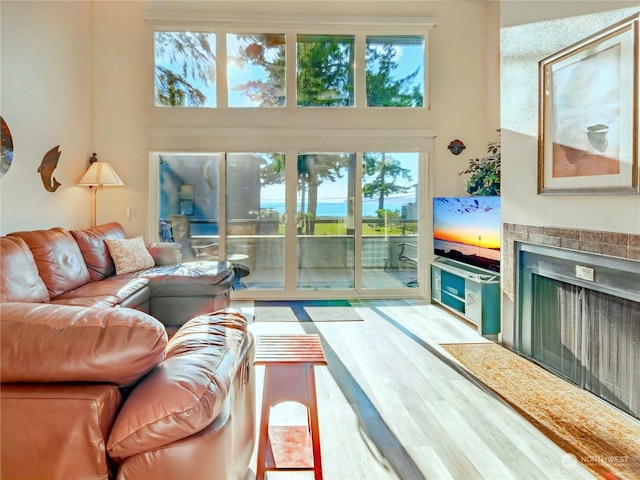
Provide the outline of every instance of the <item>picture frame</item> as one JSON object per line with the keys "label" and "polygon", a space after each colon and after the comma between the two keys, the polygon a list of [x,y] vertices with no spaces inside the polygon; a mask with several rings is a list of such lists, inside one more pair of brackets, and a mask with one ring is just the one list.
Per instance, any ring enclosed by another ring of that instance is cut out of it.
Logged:
{"label": "picture frame", "polygon": [[539,127],[538,150],[538,194],[639,194],[638,147],[638,26],[640,14],[636,14],[572,45],[544,59],[539,62]]}

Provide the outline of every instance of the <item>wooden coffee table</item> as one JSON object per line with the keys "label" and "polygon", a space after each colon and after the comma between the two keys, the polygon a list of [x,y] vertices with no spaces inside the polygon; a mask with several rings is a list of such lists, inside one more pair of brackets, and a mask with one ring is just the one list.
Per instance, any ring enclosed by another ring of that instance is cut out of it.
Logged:
{"label": "wooden coffee table", "polygon": [[[265,365],[264,385],[258,447],[257,480],[263,480],[267,470],[313,470],[315,480],[322,480],[322,470],[314,368],[315,365],[327,365],[327,363],[319,336],[315,334],[296,334],[294,335],[258,335],[254,365]],[[273,406],[286,401],[297,402],[307,407],[307,425],[301,426],[269,427],[270,410]]]}

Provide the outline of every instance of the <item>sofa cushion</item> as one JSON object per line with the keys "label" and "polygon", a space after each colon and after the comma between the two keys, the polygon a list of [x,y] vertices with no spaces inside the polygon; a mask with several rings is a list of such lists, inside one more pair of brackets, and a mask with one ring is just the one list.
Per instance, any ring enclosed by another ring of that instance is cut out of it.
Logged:
{"label": "sofa cushion", "polygon": [[0,375],[3,382],[65,382],[69,381],[104,382],[120,385],[127,385],[137,380],[164,359],[167,336],[163,325],[152,317],[139,311],[126,308],[88,308],[76,306],[24,303],[2,303],[0,307]]}
{"label": "sofa cushion", "polygon": [[241,314],[228,310],[197,317],[188,321],[168,342],[166,359],[144,378],[130,394],[116,420],[107,443],[110,456],[123,458],[160,447],[198,432],[208,426],[219,414],[229,393],[232,380],[238,366],[243,343],[246,337],[246,319]]}
{"label": "sofa cushion", "polygon": [[115,265],[116,271],[116,275],[121,275],[154,267],[155,263],[153,258],[147,249],[142,236],[129,239],[104,239]]}
{"label": "sofa cushion", "polygon": [[50,297],[54,298],[63,293],[73,289],[90,281],[89,273],[78,245],[69,231],[62,228],[53,228],[48,230],[39,230],[18,232],[7,234],[10,236],[22,238],[29,247],[35,260],[40,276],[47,287]]}
{"label": "sofa cushion", "polygon": [[145,278],[124,278],[115,276],[100,281],[90,282],[55,298],[54,300],[60,303],[67,303],[66,300],[73,300],[77,298],[97,298],[109,296],[114,297],[115,301],[114,305],[118,305],[122,303],[130,297],[137,294],[142,291],[147,290],[144,300],[148,300],[150,293],[149,280]]}
{"label": "sofa cushion", "polygon": [[75,239],[81,251],[90,274],[91,280],[101,280],[115,274],[115,265],[105,242],[105,238],[116,238],[125,239],[125,234],[124,230],[120,224],[116,222],[112,222],[103,225],[97,226],[82,230],[71,230],[71,234]]}
{"label": "sofa cushion", "polygon": [[49,301],[50,297],[47,288],[39,274],[33,255],[27,245],[21,237],[0,237],[0,302],[36,302],[40,303]]}

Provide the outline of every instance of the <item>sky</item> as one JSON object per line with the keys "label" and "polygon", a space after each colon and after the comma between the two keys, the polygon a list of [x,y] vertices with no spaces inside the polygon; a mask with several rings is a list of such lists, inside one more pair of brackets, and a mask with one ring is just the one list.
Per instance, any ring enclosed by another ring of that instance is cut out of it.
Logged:
{"label": "sky", "polygon": [[436,239],[477,246],[479,245],[485,248],[500,248],[500,197],[451,197],[449,198],[434,198],[434,235]]}

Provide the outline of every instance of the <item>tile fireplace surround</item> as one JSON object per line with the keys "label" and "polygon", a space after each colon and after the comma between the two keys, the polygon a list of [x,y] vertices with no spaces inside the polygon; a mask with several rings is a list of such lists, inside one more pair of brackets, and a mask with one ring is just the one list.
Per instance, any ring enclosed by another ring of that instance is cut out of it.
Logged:
{"label": "tile fireplace surround", "polygon": [[513,349],[515,345],[515,325],[517,321],[516,308],[516,277],[517,273],[516,260],[516,242],[524,242],[570,249],[580,251],[640,261],[640,235],[600,231],[562,228],[505,223],[503,229],[502,288],[502,343]]}

